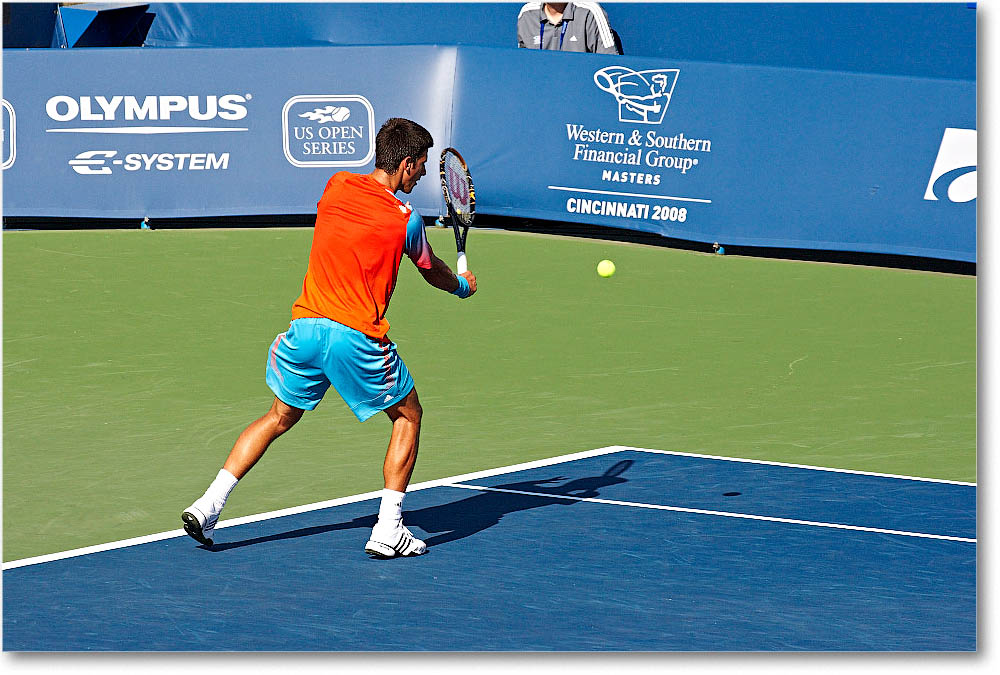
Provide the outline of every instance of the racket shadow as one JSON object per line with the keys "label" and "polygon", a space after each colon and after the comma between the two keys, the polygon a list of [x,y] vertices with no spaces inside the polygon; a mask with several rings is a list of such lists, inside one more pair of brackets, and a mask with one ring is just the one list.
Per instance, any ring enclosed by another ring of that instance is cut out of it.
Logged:
{"label": "racket shadow", "polygon": [[406,512],[403,519],[406,524],[415,526],[434,535],[425,539],[428,548],[466,538],[496,525],[508,514],[538,508],[557,505],[566,507],[578,504],[577,498],[595,498],[600,496],[600,489],[627,482],[621,475],[635,462],[631,460],[623,460],[601,475],[570,480],[561,476],[545,479],[508,483],[491,487],[499,489],[543,493],[547,496],[513,494],[508,492],[483,492],[467,498],[445,504]]}

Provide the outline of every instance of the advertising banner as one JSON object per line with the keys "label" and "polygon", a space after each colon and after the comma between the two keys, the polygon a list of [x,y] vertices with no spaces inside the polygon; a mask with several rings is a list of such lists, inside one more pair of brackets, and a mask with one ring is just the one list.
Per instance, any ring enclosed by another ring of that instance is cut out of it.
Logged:
{"label": "advertising banner", "polygon": [[477,187],[477,208],[485,213],[599,224],[652,232],[682,239],[726,244],[897,253],[973,261],[976,254],[976,111],[974,82],[627,58],[610,60],[594,55],[518,52],[470,48],[462,50],[456,97],[455,142],[468,159]]}
{"label": "advertising banner", "polygon": [[[469,162],[477,190],[478,213],[599,224],[707,243],[903,254],[967,261],[976,260],[976,82],[727,64],[476,47],[396,46],[233,49],[124,49],[9,51],[4,54],[3,147],[4,211],[5,216],[137,218],[312,214],[327,179],[340,169],[366,173],[373,168],[375,132],[387,117],[404,116],[424,124],[436,139],[429,166],[442,148],[454,144]],[[407,198],[424,216],[441,213],[440,187],[431,175]]]}
{"label": "advertising banner", "polygon": [[[374,161],[374,136],[388,117],[403,116],[422,122],[440,145],[449,142],[451,85],[456,53],[454,48],[392,47],[393,59],[385,58],[386,47],[349,48],[137,50],[130,49],[54,50],[4,53],[4,214],[10,216],[41,216],[123,218],[312,213],[328,178],[339,170],[371,171]],[[435,213],[441,200],[438,182],[425,179],[407,199],[422,210]]]}

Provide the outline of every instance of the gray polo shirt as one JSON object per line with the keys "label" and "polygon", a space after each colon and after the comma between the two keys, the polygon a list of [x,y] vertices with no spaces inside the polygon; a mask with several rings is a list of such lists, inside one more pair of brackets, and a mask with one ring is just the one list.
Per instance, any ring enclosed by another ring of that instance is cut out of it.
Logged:
{"label": "gray polo shirt", "polygon": [[550,23],[545,13],[542,2],[528,2],[521,8],[517,23],[518,46],[524,48],[612,54],[618,54],[613,33],[604,10],[595,2],[586,2],[568,3],[563,13],[561,22],[557,24]]}

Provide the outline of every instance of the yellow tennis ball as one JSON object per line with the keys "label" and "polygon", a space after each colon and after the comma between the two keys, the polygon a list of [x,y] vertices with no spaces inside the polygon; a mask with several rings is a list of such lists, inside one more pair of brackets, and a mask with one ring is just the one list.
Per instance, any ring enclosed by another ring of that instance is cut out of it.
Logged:
{"label": "yellow tennis ball", "polygon": [[600,261],[597,267],[597,272],[600,276],[605,278],[610,277],[615,273],[616,269],[614,263],[611,261],[606,259],[601,261]]}

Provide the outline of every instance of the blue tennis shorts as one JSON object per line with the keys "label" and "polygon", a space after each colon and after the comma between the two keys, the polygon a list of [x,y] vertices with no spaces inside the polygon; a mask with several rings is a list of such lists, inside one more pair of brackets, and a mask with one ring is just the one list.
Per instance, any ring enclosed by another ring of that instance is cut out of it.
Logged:
{"label": "blue tennis shorts", "polygon": [[294,407],[312,411],[317,406],[331,384],[361,422],[403,399],[414,387],[413,381],[403,361],[396,352],[396,345],[388,340],[379,340],[326,318],[301,318],[292,321],[288,331],[277,336],[269,350],[265,381],[280,401]]}

